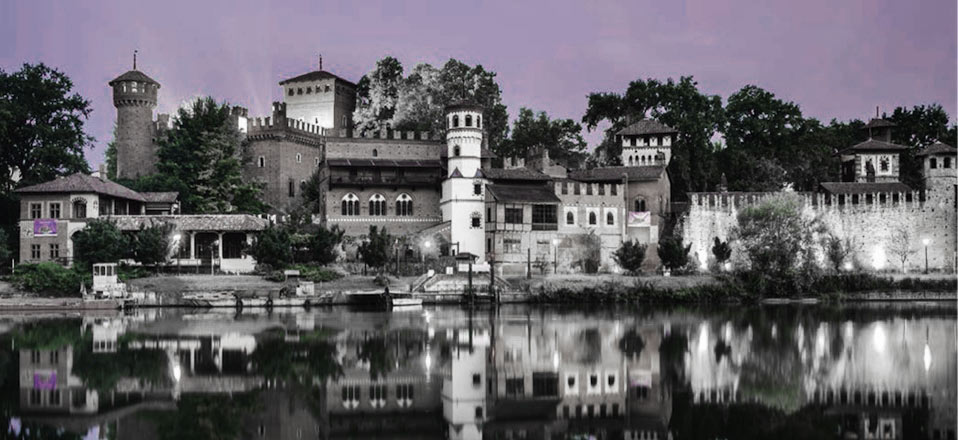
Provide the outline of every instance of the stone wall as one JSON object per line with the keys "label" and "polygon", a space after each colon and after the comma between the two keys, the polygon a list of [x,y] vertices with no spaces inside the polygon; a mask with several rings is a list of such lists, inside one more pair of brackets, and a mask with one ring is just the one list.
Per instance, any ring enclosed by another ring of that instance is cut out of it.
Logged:
{"label": "stone wall", "polygon": [[[438,188],[369,187],[361,188],[332,187],[326,191],[326,222],[330,225],[338,225],[350,236],[360,236],[368,233],[370,225],[376,225],[381,228],[385,226],[391,235],[409,235],[436,224],[441,221],[439,206],[440,194]],[[349,193],[355,194],[359,198],[360,216],[343,216],[341,200]],[[381,194],[386,200],[387,216],[369,216],[369,198],[375,194]],[[407,194],[413,199],[413,216],[396,216],[396,198],[403,193]]]}
{"label": "stone wall", "polygon": [[[909,272],[922,271],[925,265],[924,239],[928,240],[928,265],[931,270],[951,272],[955,270],[957,212],[950,200],[931,197],[923,201],[917,192],[907,197],[903,194],[896,201],[890,196],[873,195],[871,204],[865,202],[864,195],[858,204],[838,204],[835,197],[830,200],[823,194],[803,194],[805,201],[804,213],[819,219],[831,233],[852,243],[853,255],[850,261],[856,269],[884,271],[901,271],[901,260],[891,250],[892,238],[904,229],[913,244],[905,266]],[[737,224],[737,215],[742,208],[760,201],[774,193],[691,193],[689,210],[682,220],[683,237],[686,244],[691,244],[690,258],[704,271],[710,264],[713,239],[728,240],[732,230]],[[741,262],[742,255],[733,241],[733,261]]]}
{"label": "stone wall", "polygon": [[[298,206],[302,200],[301,184],[308,181],[312,175],[319,167],[322,157],[322,147],[311,145],[305,145],[288,138],[279,136],[260,139],[251,139],[247,152],[251,160],[244,168],[244,179],[264,183],[262,200],[277,210],[287,211]],[[293,196],[290,196],[289,186],[291,181],[293,185]]]}

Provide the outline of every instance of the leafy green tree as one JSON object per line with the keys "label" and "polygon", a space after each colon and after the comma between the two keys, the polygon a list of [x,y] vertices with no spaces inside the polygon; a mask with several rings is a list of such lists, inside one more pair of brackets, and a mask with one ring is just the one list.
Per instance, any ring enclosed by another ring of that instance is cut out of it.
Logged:
{"label": "leafy green tree", "polygon": [[293,257],[292,243],[290,234],[287,228],[270,225],[256,236],[250,249],[250,255],[255,259],[258,264],[264,264],[274,268],[281,268],[286,266],[292,261]]}
{"label": "leafy green tree", "polygon": [[166,191],[178,191],[182,213],[219,213],[245,211],[255,213],[263,212],[263,203],[256,203],[261,188],[257,183],[243,181],[242,166],[248,159],[245,154],[241,136],[230,114],[230,106],[226,103],[218,104],[210,97],[193,100],[189,105],[178,110],[172,127],[165,136],[158,140],[157,162],[157,175],[149,176],[132,186],[139,190]]}
{"label": "leafy green tree", "polygon": [[639,243],[633,240],[629,240],[622,243],[618,249],[612,255],[614,260],[625,270],[634,275],[639,274],[646,255],[647,245]]}
{"label": "leafy green tree", "polygon": [[362,77],[357,84],[357,104],[353,116],[354,129],[361,131],[378,131],[386,128],[394,116],[399,95],[399,87],[403,80],[403,67],[400,61],[391,56],[386,56],[377,62],[375,69]]}
{"label": "leafy green tree", "polygon": [[530,109],[524,107],[520,109],[518,118],[513,123],[511,134],[511,138],[501,143],[495,153],[501,157],[525,157],[534,152],[543,149],[549,152],[550,157],[558,161],[572,160],[577,161],[582,161],[586,158],[585,150],[587,145],[581,134],[582,129],[581,125],[570,119],[552,119],[543,111],[536,114]]}
{"label": "leafy green tree", "polygon": [[137,233],[133,236],[132,245],[135,260],[145,265],[157,265],[166,263],[168,261],[173,249],[172,234],[174,228],[172,224],[166,223],[153,224],[148,227],[142,225]]}
{"label": "leafy green tree", "polygon": [[94,263],[112,263],[124,258],[128,255],[130,243],[127,238],[112,221],[96,219],[87,223],[86,227],[73,235],[74,265],[85,271],[89,271]]}
{"label": "leafy green tree", "polygon": [[683,245],[681,236],[676,235],[672,235],[661,239],[658,244],[658,254],[661,261],[664,266],[671,271],[675,271],[680,270],[688,266],[689,262],[689,253],[692,245],[684,246]]}
{"label": "leafy green tree", "polygon": [[[84,133],[84,123],[92,111],[89,101],[73,91],[73,82],[66,74],[42,64],[24,64],[19,71],[9,73],[0,69],[0,143],[3,147],[0,151],[0,193],[10,192],[15,185],[26,186],[51,180],[57,177],[78,172],[89,172],[89,167],[84,157],[84,149],[92,146],[93,138]],[[21,174],[20,183],[13,182],[15,170]]]}
{"label": "leafy green tree", "polygon": [[393,242],[393,237],[387,233],[386,228],[379,229],[374,225],[370,225],[369,234],[367,240],[361,243],[358,249],[358,252],[361,258],[367,266],[382,271],[388,263],[390,259],[390,252]]}
{"label": "leafy green tree", "polygon": [[334,225],[329,228],[324,226],[320,226],[315,234],[312,235],[310,241],[310,248],[312,259],[317,263],[323,265],[327,265],[336,261],[338,254],[337,248],[342,242],[346,231],[339,228],[338,225]]}
{"label": "leafy green tree", "polygon": [[715,258],[717,263],[721,264],[728,260],[731,256],[732,250],[730,245],[730,241],[721,241],[718,237],[714,237],[713,245],[711,250],[713,255]]}
{"label": "leafy green tree", "polygon": [[955,124],[949,125],[950,118],[946,111],[938,103],[928,105],[918,105],[911,108],[899,107],[895,108],[891,115],[883,114],[884,118],[896,124],[892,131],[892,142],[909,147],[907,151],[903,152],[900,156],[900,180],[912,187],[920,189],[924,188],[922,159],[915,155],[920,149],[935,142],[940,141],[953,146],[958,142]]}

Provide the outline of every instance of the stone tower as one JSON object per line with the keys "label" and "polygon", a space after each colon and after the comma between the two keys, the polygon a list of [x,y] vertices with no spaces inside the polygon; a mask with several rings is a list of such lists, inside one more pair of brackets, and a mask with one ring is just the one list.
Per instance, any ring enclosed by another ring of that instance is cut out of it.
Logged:
{"label": "stone tower", "polygon": [[669,164],[672,153],[671,148],[678,134],[676,130],[654,120],[640,120],[627,126],[615,134],[620,139],[622,150],[620,158],[623,166],[661,166]]}
{"label": "stone tower", "polygon": [[482,107],[470,104],[459,104],[446,107],[447,139],[447,164],[448,176],[443,182],[441,199],[440,203],[443,221],[450,221],[452,251],[458,249],[459,253],[470,253],[478,257],[477,262],[485,261],[484,222],[483,218],[485,187],[486,181],[481,170],[481,154],[483,138]]}
{"label": "stone tower", "polygon": [[114,104],[117,110],[116,132],[115,137],[117,157],[117,178],[133,178],[153,173],[155,169],[156,158],[153,137],[154,132],[153,111],[157,103],[157,94],[160,84],[143,73],[137,70],[134,62],[134,69],[126,72],[109,82],[113,90]]}

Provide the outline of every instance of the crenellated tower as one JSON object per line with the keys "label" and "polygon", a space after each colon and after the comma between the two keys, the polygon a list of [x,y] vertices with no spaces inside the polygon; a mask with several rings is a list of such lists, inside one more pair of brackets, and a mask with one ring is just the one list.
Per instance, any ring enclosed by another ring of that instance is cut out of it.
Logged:
{"label": "crenellated tower", "polygon": [[477,261],[482,262],[485,258],[484,221],[483,217],[486,180],[481,172],[481,156],[483,137],[483,121],[482,108],[472,104],[458,104],[447,107],[445,111],[447,127],[447,176],[442,185],[442,195],[440,203],[443,221],[449,221],[450,225],[452,249],[458,249],[459,253],[470,253],[478,257]]}
{"label": "crenellated tower", "polygon": [[153,111],[157,104],[157,95],[160,84],[145,74],[137,70],[134,57],[134,69],[126,72],[109,82],[113,90],[114,105],[117,110],[116,132],[115,137],[117,157],[117,178],[134,178],[155,172],[156,154],[153,139],[154,130]]}

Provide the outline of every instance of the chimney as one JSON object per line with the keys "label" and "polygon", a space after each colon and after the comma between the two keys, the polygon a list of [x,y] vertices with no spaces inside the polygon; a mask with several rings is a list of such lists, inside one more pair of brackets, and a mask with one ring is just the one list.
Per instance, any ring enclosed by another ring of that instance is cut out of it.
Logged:
{"label": "chimney", "polygon": [[99,178],[105,181],[109,180],[108,175],[106,171],[106,167],[104,163],[100,163],[98,167],[98,171],[97,173]]}

